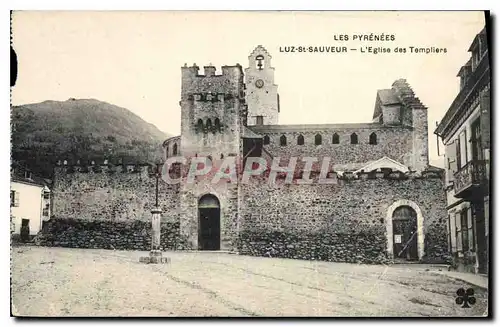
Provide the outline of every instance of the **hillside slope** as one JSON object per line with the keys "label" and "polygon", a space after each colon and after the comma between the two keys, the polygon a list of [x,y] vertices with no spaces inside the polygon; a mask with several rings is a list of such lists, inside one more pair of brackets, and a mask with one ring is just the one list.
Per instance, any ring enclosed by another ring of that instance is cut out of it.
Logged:
{"label": "hillside slope", "polygon": [[59,160],[66,160],[70,162],[78,160],[82,162],[93,160],[98,162],[104,160],[140,163],[160,161],[162,157],[161,143],[170,136],[162,132],[152,124],[146,122],[138,116],[126,109],[104,102],[92,99],[70,99],[66,101],[45,101],[41,103],[29,104],[12,107],[11,115],[12,135],[12,160],[14,164],[26,167],[48,179],[52,174],[53,166]]}

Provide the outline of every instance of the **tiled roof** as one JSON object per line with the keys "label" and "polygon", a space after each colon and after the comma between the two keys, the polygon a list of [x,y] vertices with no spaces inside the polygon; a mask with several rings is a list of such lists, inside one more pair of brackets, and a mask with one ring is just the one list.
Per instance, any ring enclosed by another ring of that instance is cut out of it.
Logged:
{"label": "tiled roof", "polygon": [[11,181],[14,182],[18,182],[27,184],[36,185],[42,187],[50,184],[50,181],[36,176],[32,176],[31,178],[22,177],[18,176],[11,176]]}

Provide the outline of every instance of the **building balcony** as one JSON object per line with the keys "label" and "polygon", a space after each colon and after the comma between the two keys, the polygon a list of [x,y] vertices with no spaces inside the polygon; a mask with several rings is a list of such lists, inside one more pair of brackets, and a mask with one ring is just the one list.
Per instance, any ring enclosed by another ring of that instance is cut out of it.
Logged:
{"label": "building balcony", "polygon": [[488,186],[488,182],[486,174],[486,161],[482,160],[474,160],[469,162],[457,172],[454,175],[455,180],[454,183],[454,187],[455,197],[460,198],[471,198],[479,195],[483,195],[486,190]]}

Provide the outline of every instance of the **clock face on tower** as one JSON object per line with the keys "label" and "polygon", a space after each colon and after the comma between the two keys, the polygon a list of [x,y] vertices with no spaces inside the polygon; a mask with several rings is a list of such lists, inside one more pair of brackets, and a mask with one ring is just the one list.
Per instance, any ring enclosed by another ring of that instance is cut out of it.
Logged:
{"label": "clock face on tower", "polygon": [[262,79],[258,79],[255,83],[256,87],[258,88],[262,88],[264,85],[264,83]]}

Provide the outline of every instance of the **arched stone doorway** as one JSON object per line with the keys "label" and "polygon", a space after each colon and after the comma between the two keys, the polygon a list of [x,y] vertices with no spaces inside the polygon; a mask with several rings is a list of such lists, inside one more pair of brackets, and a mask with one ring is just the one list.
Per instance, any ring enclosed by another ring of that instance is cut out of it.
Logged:
{"label": "arched stone doorway", "polygon": [[220,250],[220,203],[217,197],[211,194],[205,194],[198,200],[198,218],[199,222],[198,229],[198,250]]}
{"label": "arched stone doorway", "polygon": [[396,259],[403,259],[411,261],[418,260],[417,243],[417,216],[415,210],[408,206],[400,206],[393,211],[392,218],[392,227],[394,239],[393,248],[393,257]]}
{"label": "arched stone doorway", "polygon": [[386,221],[387,241],[387,253],[390,258],[404,260],[421,260],[424,255],[424,241],[425,237],[423,225],[424,224],[423,217],[421,210],[413,201],[405,200],[398,200],[388,208]]}

